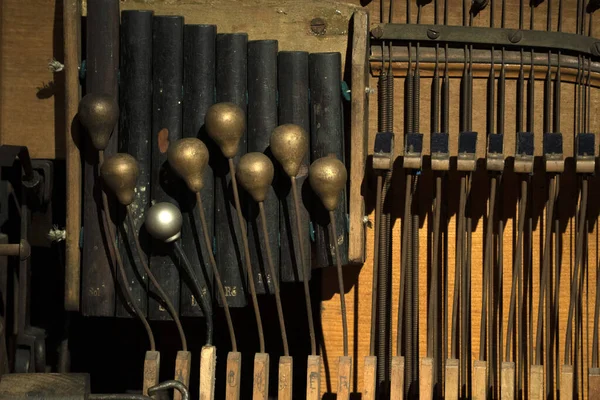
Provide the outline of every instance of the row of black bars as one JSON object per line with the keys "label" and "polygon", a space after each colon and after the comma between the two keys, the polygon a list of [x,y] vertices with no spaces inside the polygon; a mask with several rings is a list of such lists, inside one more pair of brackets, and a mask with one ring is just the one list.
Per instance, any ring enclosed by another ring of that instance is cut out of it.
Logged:
{"label": "row of black bars", "polygon": [[[344,160],[344,138],[341,79],[341,55],[337,53],[309,53],[301,51],[279,51],[277,40],[249,41],[246,33],[217,34],[217,26],[185,24],[182,16],[155,16],[152,11],[119,11],[118,0],[89,0],[87,21],[86,92],[112,93],[119,98],[120,118],[106,153],[126,152],[138,159],[141,172],[131,210],[139,232],[127,232],[123,225],[124,210],[112,214],[120,216],[112,222],[118,227],[119,245],[135,301],[151,319],[170,319],[169,315],[154,297],[136,255],[132,235],[139,235],[151,269],[182,316],[201,316],[202,312],[165,247],[149,239],[143,227],[144,214],[153,202],[169,201],[178,205],[183,212],[182,245],[204,289],[213,291],[207,252],[213,250],[231,308],[247,305],[246,280],[242,245],[233,203],[227,161],[207,136],[204,127],[204,115],[214,102],[233,102],[247,111],[247,131],[242,140],[236,161],[246,152],[264,152],[269,155],[269,139],[273,129],[283,123],[294,123],[304,128],[310,137],[310,150],[299,176],[302,228],[307,255],[314,269],[335,264],[329,244],[327,215],[305,181],[310,161],[330,154]],[[271,277],[267,273],[265,248],[258,224],[258,210],[254,202],[242,200],[258,293],[273,293],[272,281],[301,282],[304,278],[300,261],[298,238],[294,228],[295,215],[288,177],[275,177],[272,190],[265,202],[271,245],[279,276]],[[82,314],[89,316],[130,316],[115,288],[114,268],[107,255],[106,241],[99,228],[100,194],[92,146],[85,142],[82,280]],[[201,194],[214,243],[213,249],[206,249],[196,227],[195,198],[169,169],[167,159],[168,143],[184,137],[198,137],[208,145],[211,159]],[[345,194],[336,216],[342,260],[347,261],[348,238]]]}

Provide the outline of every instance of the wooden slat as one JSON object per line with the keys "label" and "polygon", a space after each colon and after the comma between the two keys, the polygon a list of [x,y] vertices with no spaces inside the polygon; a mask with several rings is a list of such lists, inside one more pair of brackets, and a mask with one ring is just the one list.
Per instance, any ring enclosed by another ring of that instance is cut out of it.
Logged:
{"label": "wooden slat", "polygon": [[269,354],[265,353],[256,353],[254,361],[253,382],[253,400],[268,400],[269,374]]}
{"label": "wooden slat", "polygon": [[292,400],[293,390],[293,358],[288,356],[281,356],[279,362],[279,370],[278,393],[278,400]]}
{"label": "wooden slat", "polygon": [[352,101],[351,126],[350,131],[352,147],[350,157],[352,161],[350,169],[349,217],[350,229],[348,255],[348,262],[363,263],[365,259],[365,238],[363,217],[365,213],[364,200],[361,193],[361,188],[365,172],[367,151],[369,102],[368,84],[369,80],[368,50],[369,36],[369,17],[367,12],[358,11],[353,14],[354,21],[352,43]]}
{"label": "wooden slat", "polygon": [[321,398],[320,394],[321,384],[321,356],[308,356],[307,365],[307,373],[306,396],[306,400],[320,400]]}
{"label": "wooden slat", "polygon": [[241,365],[242,359],[241,353],[237,352],[229,352],[227,357],[226,376],[226,400],[238,400],[240,397]]}
{"label": "wooden slat", "polygon": [[501,373],[501,400],[514,400],[515,396],[515,362],[502,362]]}
{"label": "wooden slat", "polygon": [[143,385],[142,392],[144,395],[148,395],[148,389],[158,384],[159,383],[160,361],[160,353],[156,351],[147,351],[145,356],[143,376]]}
{"label": "wooden slat", "polygon": [[347,356],[343,356],[338,358],[338,377],[337,400],[349,400],[350,396],[351,389],[352,375],[352,357]]}
{"label": "wooden slat", "polygon": [[80,97],[79,69],[81,54],[81,29],[80,6],[79,0],[65,0],[63,7],[63,17],[65,80],[65,141],[66,179],[69,183],[66,187],[66,210],[65,269],[65,292],[64,297],[65,311],[79,311],[80,303],[80,296],[81,270],[80,259],[81,203],[82,177],[80,152],[77,146],[79,139],[79,124],[75,121]]}
{"label": "wooden slat", "polygon": [[434,370],[433,359],[428,357],[420,358],[419,373],[419,400],[433,400],[433,376]]}
{"label": "wooden slat", "polygon": [[[529,400],[542,400],[545,398],[544,393],[544,367],[541,365],[531,365],[530,371]],[[561,399],[565,399],[561,395]]]}
{"label": "wooden slat", "polygon": [[445,400],[458,400],[459,396],[459,359],[446,359],[445,374]]}
{"label": "wooden slat", "polygon": [[588,398],[592,399],[596,399],[600,398],[600,368],[590,368],[588,374]]}
{"label": "wooden slat", "polygon": [[203,346],[201,351],[200,366],[200,400],[213,400],[215,391],[215,381],[216,359],[216,348],[213,346]]}
{"label": "wooden slat", "polygon": [[404,357],[395,356],[392,357],[391,376],[391,381],[390,400],[402,400],[404,392]]}
{"label": "wooden slat", "polygon": [[478,360],[473,361],[472,374],[472,386],[473,384],[472,392],[473,400],[486,400],[487,390],[487,362]]}
{"label": "wooden slat", "polygon": [[368,356],[364,358],[363,377],[363,383],[362,400],[375,400],[377,391],[376,390],[377,368],[377,357],[373,356]]}
{"label": "wooden slat", "polygon": [[[181,382],[189,388],[191,363],[192,359],[190,351],[178,351],[177,354],[175,364],[175,379]],[[175,389],[173,396],[173,400],[181,400],[181,393]]]}
{"label": "wooden slat", "polygon": [[573,375],[573,366],[569,365],[563,365],[561,370],[560,383],[560,400],[569,400],[573,399],[574,384]]}

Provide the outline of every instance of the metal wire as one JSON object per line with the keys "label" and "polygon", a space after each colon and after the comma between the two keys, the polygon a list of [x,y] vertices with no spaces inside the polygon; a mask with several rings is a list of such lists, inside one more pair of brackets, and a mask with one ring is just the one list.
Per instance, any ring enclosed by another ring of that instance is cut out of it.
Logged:
{"label": "metal wire", "polygon": [[315,332],[312,308],[308,276],[310,272],[310,267],[305,258],[304,247],[304,241],[301,226],[300,205],[296,180],[296,177],[290,177],[291,182],[291,186],[296,214],[296,226],[299,240],[300,254],[302,264],[304,273],[303,285],[309,332],[311,347],[311,355],[316,355],[316,345]]}
{"label": "metal wire", "polygon": [[233,352],[237,352],[237,344],[235,332],[225,291],[212,249],[212,244],[209,235],[208,225],[206,219],[202,199],[199,192],[195,192],[196,202],[199,213],[203,235],[210,263],[221,301],[224,311],[226,321],[228,328]]}
{"label": "metal wire", "polygon": [[[134,300],[128,286],[128,281],[120,254],[116,248],[116,239],[114,230],[110,222],[110,210],[106,193],[103,189],[101,193],[104,213],[103,224],[104,233],[108,242],[111,259],[116,261],[117,267],[122,283],[122,291],[128,304],[134,312],[144,327],[148,337],[151,351],[155,351],[155,339],[149,324],[146,318],[141,310]],[[104,162],[104,151],[100,150],[98,153],[99,156],[98,171]]]}
{"label": "metal wire", "polygon": [[136,234],[137,229],[133,220],[131,211],[130,210],[130,206],[127,206],[127,220],[131,233],[134,238],[135,247],[144,271],[158,294],[165,307],[175,323],[180,337],[183,351],[187,351],[187,341],[185,335],[179,316],[167,294],[165,292],[150,269],[144,257],[144,253],[140,244],[138,235]]}
{"label": "metal wire", "polygon": [[248,278],[248,285],[250,290],[253,307],[256,319],[260,353],[265,353],[265,343],[263,327],[257,298],[253,272],[250,257],[249,248],[245,220],[243,216],[240,202],[236,176],[236,169],[232,158],[228,159],[234,199],[240,232],[242,238]]}
{"label": "metal wire", "polygon": [[348,347],[348,329],[344,287],[343,278],[342,265],[337,238],[335,215],[333,211],[329,211],[331,236],[334,247],[336,258],[337,269],[338,285],[340,293],[340,306],[342,319],[343,337],[343,353],[346,358],[349,354]]}
{"label": "metal wire", "polygon": [[273,282],[274,292],[279,323],[283,346],[284,355],[289,357],[289,348],[286,331],[283,310],[281,300],[279,284],[276,278],[276,273],[269,241],[269,235],[267,225],[266,215],[264,207],[264,202],[258,202],[265,246],[267,255],[267,260],[270,272],[273,278]]}

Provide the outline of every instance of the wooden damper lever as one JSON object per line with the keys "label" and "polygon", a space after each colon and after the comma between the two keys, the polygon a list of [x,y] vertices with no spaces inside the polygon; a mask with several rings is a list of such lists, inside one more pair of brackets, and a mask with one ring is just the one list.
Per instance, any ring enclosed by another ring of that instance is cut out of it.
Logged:
{"label": "wooden damper lever", "polygon": [[[183,179],[187,186],[196,196],[196,204],[199,214],[203,236],[207,249],[212,249],[212,245],[200,192],[204,185],[204,175],[209,159],[209,153],[205,144],[197,138],[184,138],[170,144],[167,155],[171,169]],[[241,354],[237,350],[236,337],[224,288],[216,262],[212,251],[208,251],[208,255],[224,311],[233,350],[228,354],[227,377],[233,376],[239,382]],[[216,351],[214,346],[203,346],[201,355],[200,380],[200,400],[214,399],[214,374],[216,363]],[[239,386],[237,386],[238,394],[239,398]]]}
{"label": "wooden damper lever", "polygon": [[[310,266],[305,257],[304,247],[305,245],[301,228],[301,220],[300,205],[297,184],[296,180],[305,155],[309,148],[308,135],[300,126],[292,124],[285,124],[276,128],[273,132],[270,139],[270,148],[273,155],[290,178],[292,195],[294,200],[296,218],[295,222],[299,241],[299,250],[304,276],[308,277],[310,272]],[[316,343],[309,284],[308,278],[303,280],[305,300],[311,346],[311,355],[308,356],[307,367],[306,400],[320,400],[320,379],[321,357],[316,355]]]}
{"label": "wooden damper lever", "polygon": [[[111,260],[116,261],[119,276],[121,280],[123,294],[128,304],[145,328],[151,349],[147,351],[144,365],[144,375],[143,390],[146,395],[148,388],[158,383],[158,374],[160,362],[160,356],[156,349],[154,336],[146,318],[134,300],[127,285],[128,281],[120,254],[116,249],[116,242],[115,233],[110,218],[110,209],[106,193],[103,189],[101,193],[102,201],[102,210],[101,215],[104,234],[107,242]],[[118,106],[111,95],[91,93],[83,97],[79,105],[78,116],[79,120],[88,133],[93,146],[98,150],[98,168],[102,169],[104,162],[104,150],[107,146],[118,119],[119,111]]]}
{"label": "wooden damper lever", "polygon": [[212,345],[213,341],[214,327],[212,316],[212,312],[208,298],[208,291],[200,286],[199,280],[194,271],[182,248],[180,241],[183,218],[181,212],[174,204],[167,202],[155,203],[148,211],[145,220],[146,231],[155,239],[171,245],[176,265],[182,269],[187,277],[192,291],[203,311],[206,321],[206,342],[202,353],[200,378],[200,396],[201,400],[212,398],[207,396],[214,391],[215,372],[214,367],[216,360],[214,347]]}
{"label": "wooden damper lever", "polygon": [[[138,233],[139,229],[132,216],[131,206],[136,195],[136,185],[140,170],[136,159],[128,153],[118,153],[105,159],[100,172],[105,186],[112,191],[121,205],[125,207],[128,230],[128,234],[133,236],[136,249],[144,271],[153,285],[159,297],[175,323],[182,343],[182,350],[177,352],[176,363],[175,380],[182,382],[185,386],[189,387],[189,376],[191,365],[191,354],[187,348],[187,342],[181,322],[173,304],[149,267],[140,244]],[[152,373],[143,379],[150,385],[158,379],[158,368],[153,368]],[[177,390],[174,394],[174,400],[181,400],[181,395]]]}
{"label": "wooden damper lever", "polygon": [[[262,322],[257,298],[253,272],[250,257],[246,226],[241,207],[240,202],[236,177],[236,169],[233,159],[238,152],[239,142],[245,130],[245,116],[243,110],[233,103],[217,103],[209,108],[205,117],[205,125],[208,134],[220,148],[229,165],[233,194],[238,221],[243,243],[248,283],[256,319],[259,342],[260,352],[255,355],[254,364],[253,400],[267,400],[268,396],[269,368],[269,356],[265,351],[265,343]],[[236,381],[237,393],[239,393],[239,373]],[[226,395],[227,400],[239,398]],[[228,381],[227,390],[233,390]]]}
{"label": "wooden damper lever", "polygon": [[348,400],[350,397],[350,387],[352,380],[352,357],[349,356],[348,347],[348,330],[342,268],[337,236],[334,211],[339,206],[340,200],[340,195],[346,184],[347,178],[347,172],[343,163],[339,160],[331,156],[318,159],[312,163],[309,169],[309,181],[313,190],[321,200],[323,205],[329,213],[330,221],[330,240],[333,244],[337,266],[338,284],[340,295],[340,306],[342,319],[343,335],[343,356],[339,358],[338,371],[338,383],[337,400]]}

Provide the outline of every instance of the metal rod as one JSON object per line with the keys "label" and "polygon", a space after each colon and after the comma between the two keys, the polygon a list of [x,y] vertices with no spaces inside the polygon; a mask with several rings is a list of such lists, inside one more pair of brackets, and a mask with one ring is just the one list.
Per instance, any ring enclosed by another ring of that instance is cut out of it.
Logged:
{"label": "metal rod", "polygon": [[[105,190],[101,191],[104,214],[103,222],[104,224],[103,228],[109,247],[111,259],[116,260],[117,267],[122,283],[122,290],[126,300],[129,304],[145,329],[150,343],[150,350],[154,352],[156,348],[154,336],[147,320],[132,297],[127,284],[128,280],[124,268],[120,253],[115,249],[116,238],[110,220],[110,210],[107,196]],[[98,165],[98,171],[104,162],[104,151],[100,150],[98,153],[99,160]]]}
{"label": "metal rod", "polygon": [[256,292],[249,250],[245,221],[242,214],[237,182],[235,165],[232,158],[228,158],[233,194],[240,232],[242,237],[248,278],[248,285],[251,293],[251,297],[256,320],[259,340],[259,345],[260,353],[265,353],[265,343],[263,327]]}
{"label": "metal rod", "polygon": [[201,287],[198,278],[193,269],[181,245],[180,241],[174,241],[173,244],[174,253],[180,262],[180,265],[188,276],[191,284],[191,289],[198,301],[198,304],[202,307],[206,322],[206,345],[212,345],[213,341],[214,328],[214,324],[212,316],[212,310],[206,294]]}
{"label": "metal rod", "polygon": [[491,303],[490,280],[492,271],[491,264],[491,257],[493,237],[493,225],[496,196],[496,188],[497,178],[492,175],[490,182],[490,196],[485,239],[484,261],[483,266],[483,283],[482,287],[483,291],[482,300],[482,306],[481,310],[482,314],[480,328],[480,337],[479,360],[486,360],[486,329],[491,328],[485,324],[487,324],[487,316],[488,310],[491,310],[488,304],[488,294],[489,296],[489,303]]}
{"label": "metal rod", "polygon": [[344,356],[348,356],[348,331],[346,307],[344,291],[343,275],[341,259],[339,252],[339,248],[337,238],[335,215],[333,211],[329,211],[330,225],[332,234],[331,238],[334,245],[336,258],[338,281],[338,285],[340,293],[340,306],[342,319],[343,337],[343,352]]}
{"label": "metal rod", "polygon": [[269,235],[267,225],[266,215],[264,206],[264,202],[260,201],[258,204],[266,250],[269,269],[273,278],[273,284],[277,310],[283,346],[284,355],[289,357],[289,349],[282,306],[279,285],[277,281],[275,271],[270,244],[268,238]]}
{"label": "metal rod", "polygon": [[383,176],[378,173],[377,178],[376,200],[375,207],[374,236],[374,248],[372,289],[371,316],[370,350],[369,353],[373,357],[375,354],[376,335],[377,317],[377,298],[376,294],[378,291],[378,277],[379,257],[380,253],[379,249],[381,217],[383,181]]}
{"label": "metal rod", "polygon": [[311,300],[308,276],[310,266],[305,258],[304,245],[304,238],[301,229],[301,222],[300,205],[296,180],[296,177],[290,177],[291,182],[291,186],[296,214],[296,221],[295,221],[298,234],[302,265],[304,273],[303,285],[309,331],[309,334],[311,346],[311,355],[316,355],[316,344],[314,322],[313,317]]}
{"label": "metal rod", "polygon": [[224,287],[221,278],[212,249],[213,248],[211,240],[208,233],[209,232],[204,209],[202,198],[199,192],[195,192],[196,200],[196,205],[198,209],[205,244],[208,254],[211,267],[213,271],[214,277],[222,304],[228,329],[232,347],[232,352],[237,352],[237,343],[229,306],[227,300]]}
{"label": "metal rod", "polygon": [[459,200],[459,208],[458,223],[456,235],[455,266],[455,275],[453,300],[452,319],[452,326],[451,331],[452,335],[451,346],[451,355],[453,359],[458,359],[459,333],[458,329],[459,302],[459,291],[461,279],[462,254],[464,235],[464,217],[466,198],[466,178],[463,174],[460,179]]}
{"label": "metal rod", "polygon": [[133,220],[132,215],[130,210],[130,206],[127,206],[126,211],[126,216],[130,231],[134,239],[136,250],[139,255],[139,258],[145,273],[148,277],[166,308],[174,321],[179,334],[183,351],[188,351],[187,342],[183,328],[177,312],[169,298],[150,269],[144,257],[143,258],[144,253],[141,247],[138,235],[136,233],[138,231]]}
{"label": "metal rod", "polygon": [[527,207],[527,199],[528,179],[521,179],[521,191],[519,203],[519,209],[517,235],[517,242],[513,258],[513,262],[514,268],[511,289],[509,312],[507,327],[507,336],[505,354],[505,361],[510,361],[511,340],[514,333],[514,325],[515,309],[518,308],[516,304],[516,293],[518,281],[522,274],[522,263],[523,239],[525,220],[526,220],[525,215]]}

